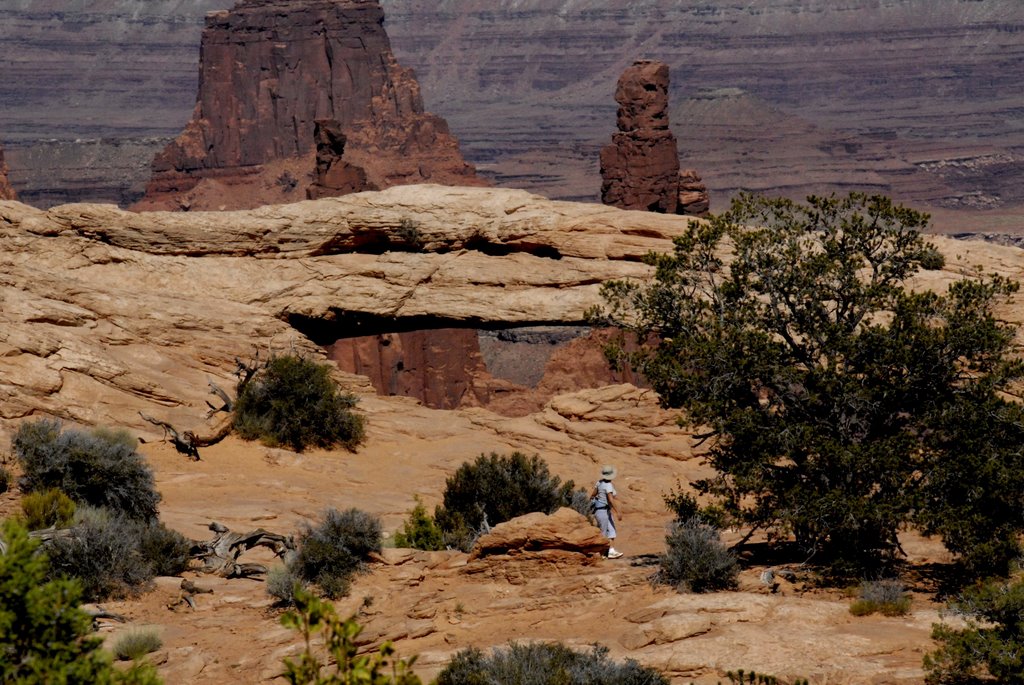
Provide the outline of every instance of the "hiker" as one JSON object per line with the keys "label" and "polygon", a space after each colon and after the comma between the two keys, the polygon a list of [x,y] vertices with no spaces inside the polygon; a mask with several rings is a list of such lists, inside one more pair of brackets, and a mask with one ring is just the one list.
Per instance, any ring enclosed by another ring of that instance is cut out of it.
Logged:
{"label": "hiker", "polygon": [[615,500],[617,493],[611,481],[616,477],[617,471],[615,467],[610,465],[605,465],[601,472],[601,478],[595,485],[591,496],[595,515],[602,533],[609,541],[609,549],[607,555],[609,559],[619,558],[623,554],[614,548],[614,541],[617,536],[615,524],[616,519],[621,520],[621,513],[617,506]]}

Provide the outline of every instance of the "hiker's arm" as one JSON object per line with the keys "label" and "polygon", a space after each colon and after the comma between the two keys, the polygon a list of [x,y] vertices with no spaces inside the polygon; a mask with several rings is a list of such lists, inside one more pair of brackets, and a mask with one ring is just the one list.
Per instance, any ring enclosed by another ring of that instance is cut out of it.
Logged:
{"label": "hiker's arm", "polygon": [[609,511],[616,519],[621,520],[622,518],[621,509],[617,505],[615,496],[610,492],[606,492],[609,507]]}

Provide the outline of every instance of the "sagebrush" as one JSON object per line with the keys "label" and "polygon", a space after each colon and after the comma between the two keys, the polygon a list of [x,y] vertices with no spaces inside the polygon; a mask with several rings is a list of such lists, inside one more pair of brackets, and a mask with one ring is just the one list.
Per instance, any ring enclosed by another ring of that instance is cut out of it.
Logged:
{"label": "sagebrush", "polygon": [[22,469],[21,488],[27,492],[38,492],[56,488],[63,492],[77,503],[109,509],[132,519],[153,520],[157,519],[160,496],[155,487],[153,472],[136,449],[137,442],[126,433],[100,429],[85,431],[74,429],[64,430],[60,421],[49,419],[21,423],[15,434],[11,445]]}
{"label": "sagebrush", "polygon": [[576,651],[560,643],[512,643],[506,648],[496,648],[489,655],[476,648],[469,648],[457,652],[438,676],[434,685],[484,685],[512,683],[523,685],[668,685],[669,680],[657,671],[629,659],[622,662],[612,661],[608,656],[608,648],[596,645],[590,651]]}
{"label": "sagebrush", "polygon": [[355,508],[341,512],[332,508],[325,511],[320,522],[314,526],[307,525],[301,530],[298,540],[298,551],[291,567],[300,579],[315,584],[327,598],[338,598],[348,594],[352,576],[365,568],[371,553],[382,551],[382,528],[378,518]]}
{"label": "sagebrush", "polygon": [[86,508],[79,512],[78,521],[64,535],[54,538],[47,546],[52,578],[69,577],[77,580],[87,601],[132,597],[147,588],[155,575],[177,575],[187,568],[191,544],[187,539],[159,523],[138,521],[107,510]]}
{"label": "sagebrush", "polygon": [[662,555],[656,578],[659,582],[670,585],[681,591],[698,593],[734,588],[739,569],[735,555],[722,543],[718,530],[696,517],[683,522],[673,522],[666,540],[666,552]]}

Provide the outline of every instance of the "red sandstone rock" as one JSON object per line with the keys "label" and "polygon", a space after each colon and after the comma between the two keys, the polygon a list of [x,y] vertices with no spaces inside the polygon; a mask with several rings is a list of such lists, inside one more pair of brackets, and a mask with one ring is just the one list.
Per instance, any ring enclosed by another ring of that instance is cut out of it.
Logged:
{"label": "red sandstone rock", "polygon": [[703,217],[708,215],[710,207],[709,193],[707,187],[703,182],[700,176],[694,169],[680,170],[679,177],[679,183],[677,213],[687,215]]}
{"label": "red sandstone rock", "polygon": [[621,208],[675,214],[705,215],[709,207],[707,190],[694,170],[680,173],[676,138],[669,128],[668,102],[669,66],[661,62],[640,59],[624,71],[618,82],[615,98],[619,105],[617,120],[618,131],[613,136],[613,142],[601,150],[602,202]]}
{"label": "red sandstone rock", "polygon": [[[314,171],[315,121],[333,119],[346,138],[343,161],[366,170],[367,188],[422,182],[465,185],[487,185],[463,159],[445,121],[424,111],[419,88],[411,71],[398,66],[383,26],[384,14],[377,0],[242,0],[232,10],[209,13],[201,45],[199,94],[193,117],[182,134],[154,159],[152,178],[138,209],[234,209],[302,199],[303,187],[291,169]],[[342,173],[338,195],[359,183],[359,173]],[[328,193],[318,177],[318,197]],[[281,160],[297,160],[293,165],[281,165]]]}
{"label": "red sandstone rock", "polygon": [[477,541],[469,557],[470,561],[488,555],[520,552],[553,551],[567,551],[587,555],[600,553],[608,549],[608,541],[602,536],[600,531],[583,516],[574,510],[564,507],[549,515],[538,512],[525,515],[497,525]]}
{"label": "red sandstone rock", "polygon": [[16,199],[16,195],[8,180],[8,168],[5,161],[2,147],[0,147],[0,200],[12,200]]}
{"label": "red sandstone rock", "polygon": [[613,142],[601,150],[602,198],[603,203],[626,209],[646,210],[664,213],[675,213],[678,202],[679,166],[676,139],[669,129],[668,106],[669,68],[665,63],[644,60],[636,62],[624,71],[618,82],[615,98],[619,105],[617,120],[618,132],[613,135]]}
{"label": "red sandstone rock", "polygon": [[316,181],[306,189],[307,199],[318,199],[322,197],[337,196],[368,190],[376,190],[368,180],[365,169],[343,160],[347,138],[340,123],[335,120],[317,120],[315,124],[316,156]]}

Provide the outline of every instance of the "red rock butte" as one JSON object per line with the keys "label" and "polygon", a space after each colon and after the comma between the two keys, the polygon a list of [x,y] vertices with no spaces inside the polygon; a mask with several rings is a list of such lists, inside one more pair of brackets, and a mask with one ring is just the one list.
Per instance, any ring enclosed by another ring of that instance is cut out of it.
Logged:
{"label": "red rock butte", "polygon": [[183,132],[154,159],[152,176],[138,209],[236,209],[304,199],[317,169],[315,122],[326,122],[342,136],[346,179],[364,179],[365,187],[324,185],[324,174],[317,173],[315,196],[425,182],[458,185],[487,185],[464,160],[445,120],[426,112],[414,72],[398,65],[383,25],[385,15],[377,0],[242,0],[233,9],[208,13],[201,43],[199,89],[193,117]]}
{"label": "red rock butte", "polygon": [[708,191],[695,171],[687,169],[681,173],[676,138],[669,126],[669,67],[665,63],[648,60],[638,60],[624,71],[618,81],[615,99],[619,106],[617,116],[617,132],[613,134],[612,143],[603,148],[600,155],[602,182],[601,195],[603,203],[625,209],[642,210],[672,214],[705,215],[709,210]]}

